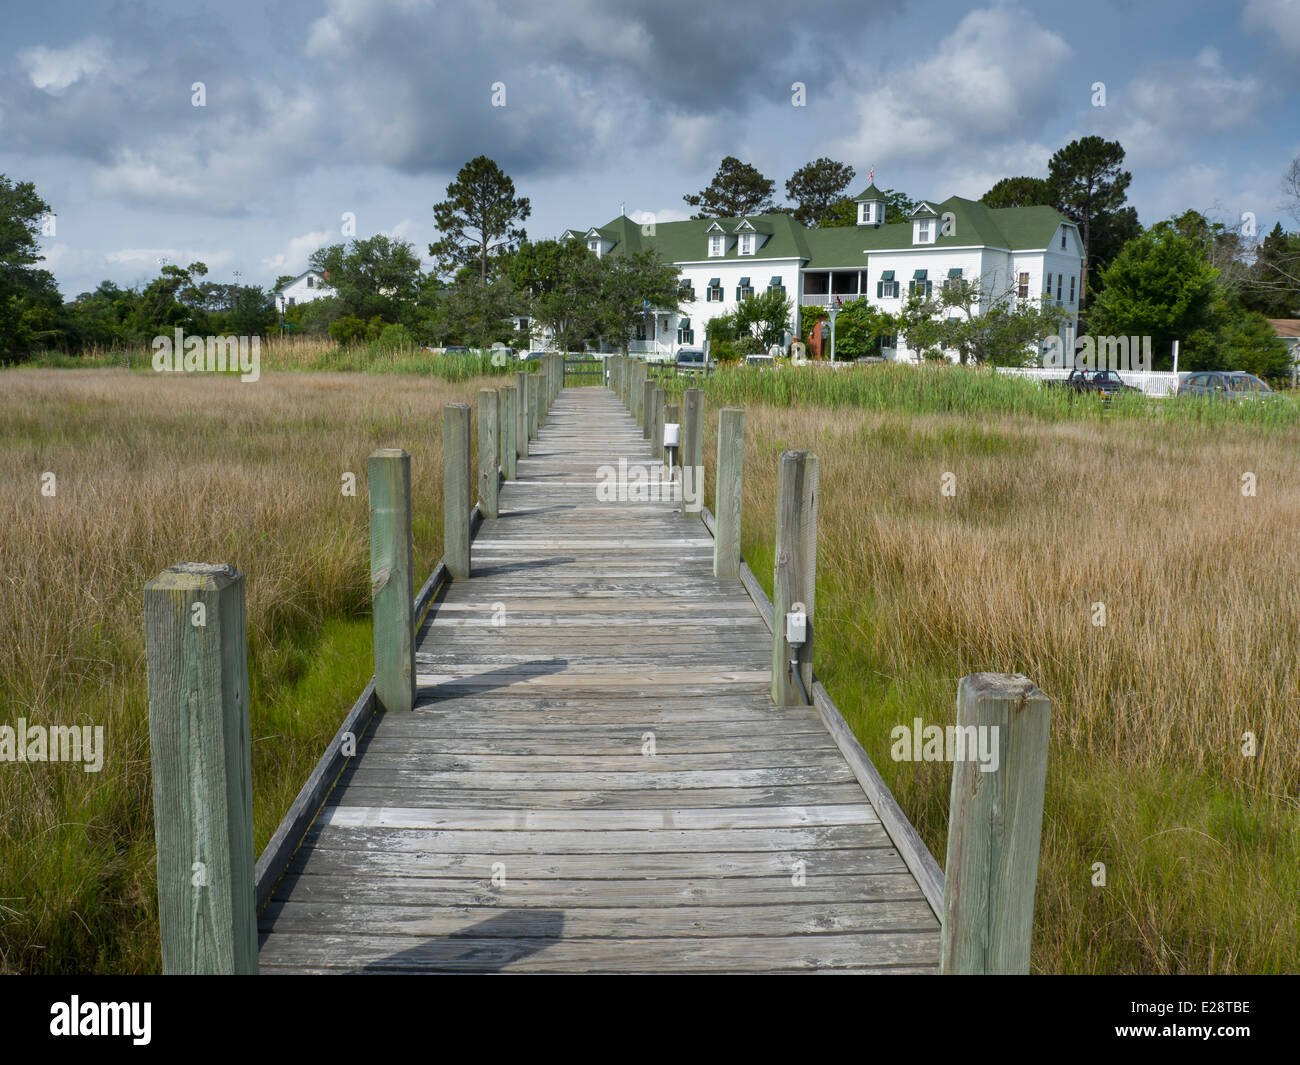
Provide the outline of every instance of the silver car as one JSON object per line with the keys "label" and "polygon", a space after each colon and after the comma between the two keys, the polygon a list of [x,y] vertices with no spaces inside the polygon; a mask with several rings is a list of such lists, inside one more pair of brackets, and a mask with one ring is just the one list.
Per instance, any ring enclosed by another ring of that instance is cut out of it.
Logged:
{"label": "silver car", "polygon": [[1256,402],[1272,398],[1277,395],[1267,384],[1254,375],[1241,371],[1201,371],[1190,374],[1178,385],[1177,396],[1208,396],[1233,402]]}

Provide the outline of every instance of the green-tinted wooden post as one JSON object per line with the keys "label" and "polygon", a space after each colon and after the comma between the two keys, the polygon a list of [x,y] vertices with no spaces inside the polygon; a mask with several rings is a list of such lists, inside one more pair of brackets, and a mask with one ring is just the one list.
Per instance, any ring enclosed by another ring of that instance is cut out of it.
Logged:
{"label": "green-tinted wooden post", "polygon": [[653,390],[652,397],[651,433],[650,440],[652,457],[662,460],[664,456],[663,445],[663,428],[665,421],[665,390],[657,387]]}
{"label": "green-tinted wooden post", "polygon": [[527,457],[529,449],[528,445],[529,437],[528,394],[530,390],[530,374],[525,371],[520,371],[515,374],[517,396],[516,397],[516,429],[515,434],[516,454],[517,458]]}
{"label": "green-tinted wooden post", "polygon": [[370,515],[370,541],[375,693],[381,709],[402,713],[413,709],[415,693],[415,648],[413,618],[414,573],[411,524],[412,520],[410,455],[402,449],[377,449],[367,460]]}
{"label": "green-tinted wooden post", "polygon": [[515,385],[505,385],[499,390],[500,408],[500,463],[503,477],[507,480],[516,480],[517,447],[515,437],[517,421],[517,391]]}
{"label": "green-tinted wooden post", "polygon": [[539,362],[537,380],[539,395],[537,407],[537,425],[539,430],[545,426],[549,400],[551,367],[553,360],[553,354],[544,354]]}
{"label": "green-tinted wooden post", "polygon": [[805,700],[791,669],[791,646],[786,640],[786,614],[801,605],[806,617],[806,640],[797,650],[798,667],[805,691],[811,692],[815,605],[815,583],[819,494],[819,463],[817,457],[808,451],[789,450],[782,453],[779,461],[776,536],[774,568],[774,609],[772,673],[772,699],[778,705],[803,705]]}
{"label": "green-tinted wooden post", "polygon": [[[681,426],[679,410],[679,405],[675,403],[666,403],[664,409],[664,424],[678,424],[678,443],[675,454],[670,457],[673,463],[680,465],[681,449]],[[669,448],[664,447],[662,455],[663,461],[666,467],[670,460]],[[672,475],[672,467],[668,472]]]}
{"label": "green-tinted wooden post", "polygon": [[484,518],[497,518],[499,513],[498,505],[500,474],[499,449],[499,401],[495,389],[481,389],[478,395],[478,493],[480,508]]}
{"label": "green-tinted wooden post", "polygon": [[641,407],[643,400],[643,386],[644,374],[643,363],[637,359],[632,359],[631,363],[628,390],[628,409],[637,425],[641,423]]}
{"label": "green-tinted wooden post", "polygon": [[143,594],[161,946],[164,974],[252,974],[258,971],[257,918],[255,904],[251,763],[244,576],[232,566],[184,563],[169,568],[147,583]]}
{"label": "green-tinted wooden post", "polygon": [[542,384],[540,372],[539,374],[530,374],[527,391],[528,404],[527,419],[527,438],[529,442],[537,440],[541,422],[540,411]]}
{"label": "green-tinted wooden post", "polygon": [[738,578],[740,573],[744,451],[744,427],[745,417],[743,408],[724,408],[719,413],[719,423],[717,453],[715,507],[714,573],[715,577]]}
{"label": "green-tinted wooden post", "polygon": [[681,433],[682,505],[682,514],[696,514],[702,511],[704,497],[703,420],[702,391],[696,388],[687,388],[683,396],[683,415]]}
{"label": "green-tinted wooden post", "polygon": [[1026,974],[1029,968],[1052,702],[1027,678],[1018,674],[978,673],[964,677],[958,685],[956,735],[965,750],[954,761],[950,801],[940,971],[946,974]]}
{"label": "green-tinted wooden post", "polygon": [[443,425],[444,469],[444,554],[449,574],[456,579],[468,579],[470,572],[470,542],[469,529],[470,501],[470,407],[464,403],[451,403],[444,406]]}
{"label": "green-tinted wooden post", "polygon": [[649,439],[653,417],[653,394],[656,386],[647,369],[641,388],[642,392],[642,397],[639,409],[638,424],[642,425],[642,434],[644,439]]}

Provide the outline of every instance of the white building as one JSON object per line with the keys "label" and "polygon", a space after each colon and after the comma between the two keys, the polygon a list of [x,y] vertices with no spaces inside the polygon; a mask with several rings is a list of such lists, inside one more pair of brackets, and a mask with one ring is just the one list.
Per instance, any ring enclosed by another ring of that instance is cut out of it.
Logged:
{"label": "white building", "polygon": [[282,312],[288,307],[322,298],[337,295],[336,290],[328,284],[328,280],[324,274],[315,270],[307,270],[275,291],[277,309]]}
{"label": "white building", "polygon": [[[993,208],[959,197],[921,203],[908,219],[885,219],[885,195],[873,184],[857,197],[857,225],[807,229],[786,213],[641,225],[623,215],[606,225],[585,231],[568,230],[563,236],[582,238],[599,256],[653,248],[680,269],[683,289],[680,310],[649,312],[630,350],[653,359],[669,359],[680,346],[703,346],[707,321],[735,310],[741,297],[773,287],[783,290],[794,302],[793,336],[803,336],[805,308],[821,308],[862,298],[888,312],[899,313],[910,291],[919,288],[931,295],[949,279],[979,280],[986,294],[1055,302],[1069,315],[1059,331],[1065,351],[1073,351],[1083,251],[1077,227],[1052,207]],[[881,351],[886,357],[911,361],[918,355],[898,341]]]}

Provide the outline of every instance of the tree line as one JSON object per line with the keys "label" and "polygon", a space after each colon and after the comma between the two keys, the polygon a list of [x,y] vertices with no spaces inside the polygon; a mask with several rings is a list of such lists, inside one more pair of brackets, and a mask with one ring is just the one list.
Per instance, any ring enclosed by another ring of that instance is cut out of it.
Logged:
{"label": "tree line", "polygon": [[[141,346],[178,326],[192,333],[255,335],[279,330],[352,342],[477,346],[529,343],[513,326],[520,318],[548,328],[566,350],[603,338],[625,347],[649,309],[688,311],[691,294],[680,289],[676,270],[651,251],[597,257],[578,239],[530,240],[524,227],[532,206],[495,162],[482,155],[462,167],[433,211],[440,238],[427,247],[434,266],[427,272],[411,243],[381,234],[320,248],[307,264],[324,274],[337,295],[278,310],[272,293],[292,277],[282,276],[271,289],[208,280],[206,264],[162,265],[157,278],[129,289],[109,281],[65,303],[42,261],[37,237],[50,209],[30,183],[14,183],[0,174],[0,359],[14,360],[34,351]],[[1126,197],[1131,178],[1119,143],[1092,136],[1073,141],[1053,154],[1044,176],[1004,177],[980,198],[987,207],[1051,206],[1078,224],[1085,248],[1080,283],[1080,333],[1151,336],[1160,359],[1174,337],[1182,340],[1181,368],[1244,368],[1276,379],[1288,371],[1286,352],[1264,318],[1300,316],[1300,236],[1277,225],[1264,239],[1193,210],[1143,229]],[[1019,358],[1026,345],[1055,332],[1063,311],[1046,301],[1018,299],[1015,291],[989,292],[976,278],[910,292],[898,316],[864,303],[847,307],[836,322],[836,353],[848,358],[879,352],[881,339],[903,334],[910,346],[938,358],[946,348],[973,363]],[[707,187],[682,198],[699,219],[782,211],[814,229],[857,224],[850,189],[857,173],[846,163],[820,157],[797,169],[784,184],[789,204],[775,203],[775,183],[749,164],[727,155]],[[766,349],[792,327],[792,303],[780,292],[760,292],[709,325],[708,341],[723,359]],[[885,191],[887,220],[903,221],[919,202],[898,189]],[[1300,223],[1300,159],[1292,162],[1283,182]],[[804,335],[817,325],[819,310],[804,308]]]}

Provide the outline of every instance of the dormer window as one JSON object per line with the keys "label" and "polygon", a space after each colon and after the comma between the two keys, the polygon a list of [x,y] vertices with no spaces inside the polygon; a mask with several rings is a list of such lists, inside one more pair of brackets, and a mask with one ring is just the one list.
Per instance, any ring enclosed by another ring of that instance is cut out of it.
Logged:
{"label": "dormer window", "polygon": [[709,236],[709,248],[708,253],[710,257],[722,256],[724,252],[725,237],[720,234],[715,234]]}
{"label": "dormer window", "polygon": [[593,239],[588,242],[588,248],[599,258],[601,253],[600,241]]}
{"label": "dormer window", "polygon": [[918,219],[916,225],[916,243],[933,243],[932,228],[932,219]]}
{"label": "dormer window", "polygon": [[1066,232],[1063,227],[1061,237],[1061,249],[1064,250],[1067,248],[1067,236]]}
{"label": "dormer window", "polygon": [[750,255],[754,254],[755,246],[755,236],[751,233],[740,234],[738,253],[741,255]]}
{"label": "dormer window", "polygon": [[858,224],[863,225],[871,225],[875,224],[875,201],[867,201],[858,203]]}

